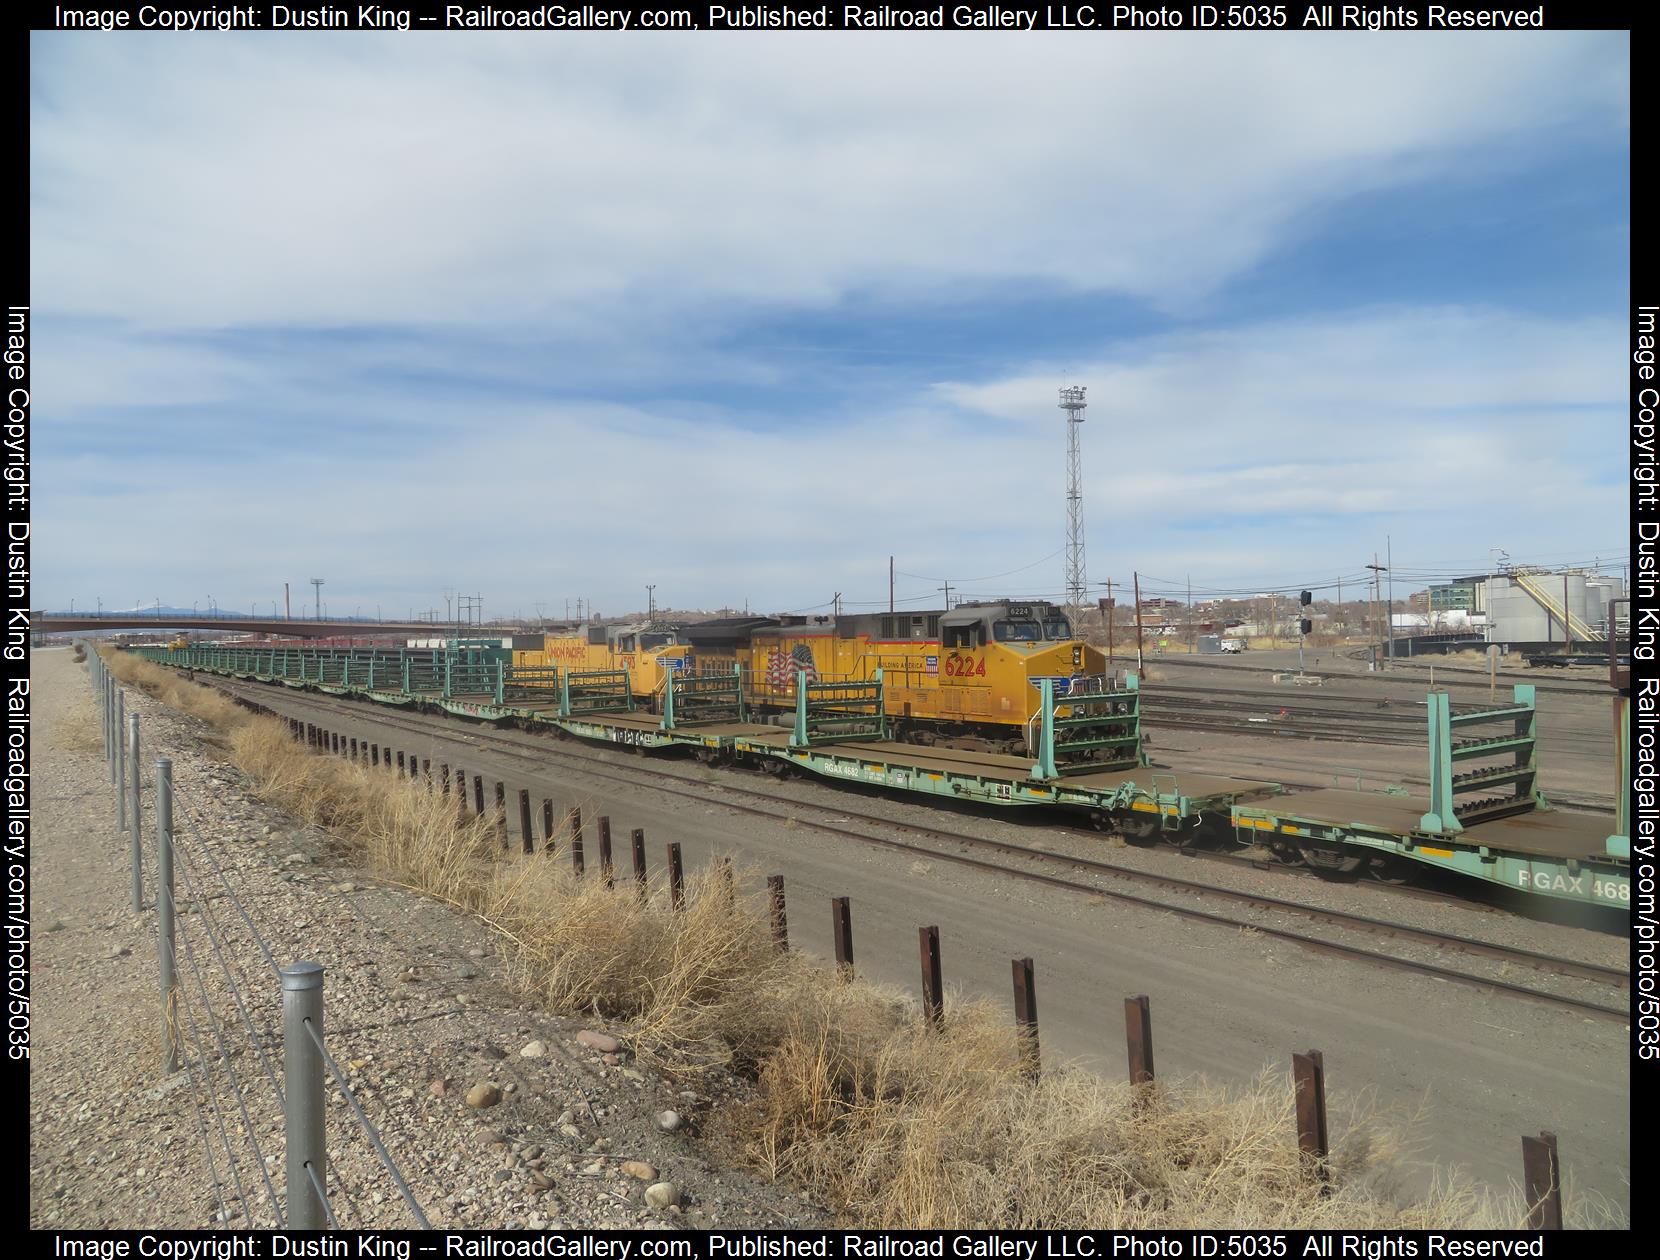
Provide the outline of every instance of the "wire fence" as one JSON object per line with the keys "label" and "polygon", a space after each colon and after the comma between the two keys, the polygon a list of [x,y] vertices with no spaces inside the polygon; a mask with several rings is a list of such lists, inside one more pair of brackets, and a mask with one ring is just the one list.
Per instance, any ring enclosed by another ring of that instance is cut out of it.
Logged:
{"label": "wire fence", "polygon": [[[160,986],[159,1019],[162,1086],[186,1094],[207,1177],[214,1226],[241,1228],[314,1229],[413,1225],[431,1230],[431,1223],[357,1089],[327,1047],[324,1024],[324,968],[312,960],[280,964],[269,917],[223,856],[222,843],[174,780],[172,760],[163,755],[144,765],[139,714],[126,712],[126,694],[99,654],[89,648],[87,658],[116,805],[116,826],[130,844],[133,910],[154,913]],[[370,1155],[362,1180],[382,1179],[403,1205],[398,1219],[370,1220],[363,1210],[366,1184],[353,1185],[331,1154],[355,1147]],[[356,899],[344,899],[371,923]]]}
{"label": "wire fence", "polygon": [[[125,713],[124,696],[97,653],[89,652],[94,690],[100,699],[119,826],[131,840],[134,911],[142,911],[146,883],[155,890],[164,1075],[183,1074],[217,1209],[214,1223],[297,1229],[372,1227],[361,1208],[362,1188],[349,1184],[327,1152],[344,1141],[362,1144],[420,1229],[433,1228],[396,1159],[325,1042],[323,966],[308,960],[282,966],[245,888],[240,891],[195,811],[175,792],[170,758],[156,758],[153,779],[141,773],[139,715]],[[1331,1168],[1322,1053],[1312,1049],[1292,1056],[1296,1141],[1307,1177],[1325,1187]],[[1523,1178],[1529,1228],[1562,1229],[1562,1189],[1556,1137],[1546,1132],[1522,1138]],[[1025,1074],[1034,1081],[1042,1073],[1034,960],[1012,959],[1013,1007]],[[1139,1091],[1153,1088],[1155,1078],[1150,1001],[1144,994],[1124,1002],[1129,1080]],[[293,736],[319,752],[379,766],[381,748],[290,717],[283,719]],[[924,1015],[936,1027],[945,1016],[939,928],[919,928]],[[543,850],[554,851],[556,835],[565,838],[576,875],[585,874],[583,816],[573,807],[555,824],[552,800],[542,799]],[[836,972],[851,980],[855,968],[851,901],[843,896],[831,901]],[[784,877],[768,878],[768,926],[776,949],[789,949]],[[398,752],[397,771],[449,795],[450,765],[418,770],[415,756]],[[609,817],[597,819],[598,875],[609,887],[616,877]],[[489,812],[504,849],[510,843],[506,785],[498,780]],[[684,897],[680,845],[669,845],[669,902],[678,909]],[[529,789],[517,791],[521,841],[526,854],[535,849]],[[648,881],[643,832],[630,836],[634,882],[643,898]],[[455,793],[460,812],[468,814],[466,771],[456,770]],[[473,812],[486,815],[483,777],[474,775]],[[274,979],[282,994],[279,1011],[258,995]],[[376,932],[386,932],[355,898],[345,900]],[[153,843],[146,848],[143,803],[149,788]],[[251,1047],[259,1071],[234,1067]],[[731,886],[731,865],[721,858],[715,872]],[[327,1109],[325,1091],[332,1082],[339,1104]],[[176,901],[176,877],[183,881],[186,901]],[[282,1082],[271,1058],[281,1047]],[[273,1177],[282,1150],[282,1188]],[[180,950],[188,976],[178,974]]]}

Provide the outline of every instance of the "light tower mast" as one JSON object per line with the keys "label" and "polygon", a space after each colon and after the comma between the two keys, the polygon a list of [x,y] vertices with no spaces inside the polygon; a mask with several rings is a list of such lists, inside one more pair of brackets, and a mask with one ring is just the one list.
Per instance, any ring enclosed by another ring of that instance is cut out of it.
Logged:
{"label": "light tower mast", "polygon": [[1085,542],[1082,503],[1082,486],[1080,440],[1080,428],[1085,418],[1085,386],[1061,387],[1059,405],[1067,414],[1067,499],[1066,600],[1070,614],[1075,624],[1088,602],[1088,588],[1085,563]]}
{"label": "light tower mast", "polygon": [[316,618],[319,622],[321,618],[320,590],[321,586],[325,583],[325,579],[319,578],[312,578],[308,580],[315,587],[316,603]]}

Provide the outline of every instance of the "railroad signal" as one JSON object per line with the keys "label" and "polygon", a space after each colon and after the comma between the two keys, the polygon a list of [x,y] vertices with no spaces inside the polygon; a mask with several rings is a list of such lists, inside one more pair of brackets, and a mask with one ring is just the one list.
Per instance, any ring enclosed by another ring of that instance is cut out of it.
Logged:
{"label": "railroad signal", "polygon": [[1309,606],[1313,600],[1313,596],[1311,591],[1305,589],[1300,592],[1299,602],[1300,606],[1305,607]]}
{"label": "railroad signal", "polygon": [[1312,630],[1312,620],[1308,618],[1304,618],[1300,620],[1300,631],[1301,635],[1306,636],[1310,634]]}

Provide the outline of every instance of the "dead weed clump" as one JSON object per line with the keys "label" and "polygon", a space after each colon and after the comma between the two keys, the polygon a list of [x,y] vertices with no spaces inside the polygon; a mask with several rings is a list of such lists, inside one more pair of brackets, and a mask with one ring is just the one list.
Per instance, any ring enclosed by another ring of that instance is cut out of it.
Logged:
{"label": "dead weed clump", "polygon": [[1333,1154],[1324,1191],[1301,1164],[1295,1143],[1293,1089],[1284,1075],[1267,1075],[1241,1090],[1163,1081],[1137,1091],[1064,1067],[1028,1081],[1007,1011],[980,1004],[950,1003],[942,1029],[930,1028],[909,998],[862,981],[845,982],[824,964],[774,949],[762,905],[723,862],[688,880],[684,907],[673,907],[664,888],[643,897],[626,875],[610,888],[593,867],[579,880],[556,844],[530,856],[505,846],[492,818],[472,816],[458,798],[305,749],[279,720],[255,716],[208,690],[128,655],[108,657],[117,676],[226,731],[230,754],[262,797],[354,846],[381,876],[481,916],[510,942],[510,977],[526,995],[558,1012],[596,1015],[623,1025],[636,1056],[673,1075],[730,1067],[755,1079],[753,1096],[708,1116],[703,1131],[719,1150],[742,1165],[801,1186],[855,1227],[1029,1228],[1475,1228],[1519,1225],[1521,1205],[1484,1196],[1462,1181],[1441,1179],[1429,1193],[1406,1195],[1401,1184],[1406,1152],[1399,1131],[1358,1101]]}

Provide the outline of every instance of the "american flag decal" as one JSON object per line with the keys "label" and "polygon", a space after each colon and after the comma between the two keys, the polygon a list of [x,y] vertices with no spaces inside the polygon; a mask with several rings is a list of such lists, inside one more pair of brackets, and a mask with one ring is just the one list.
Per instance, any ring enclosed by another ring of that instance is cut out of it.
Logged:
{"label": "american flag decal", "polygon": [[789,690],[795,687],[797,670],[804,672],[808,682],[816,682],[818,678],[811,648],[805,644],[798,644],[789,655],[774,648],[769,655],[766,676],[769,687],[779,690]]}

